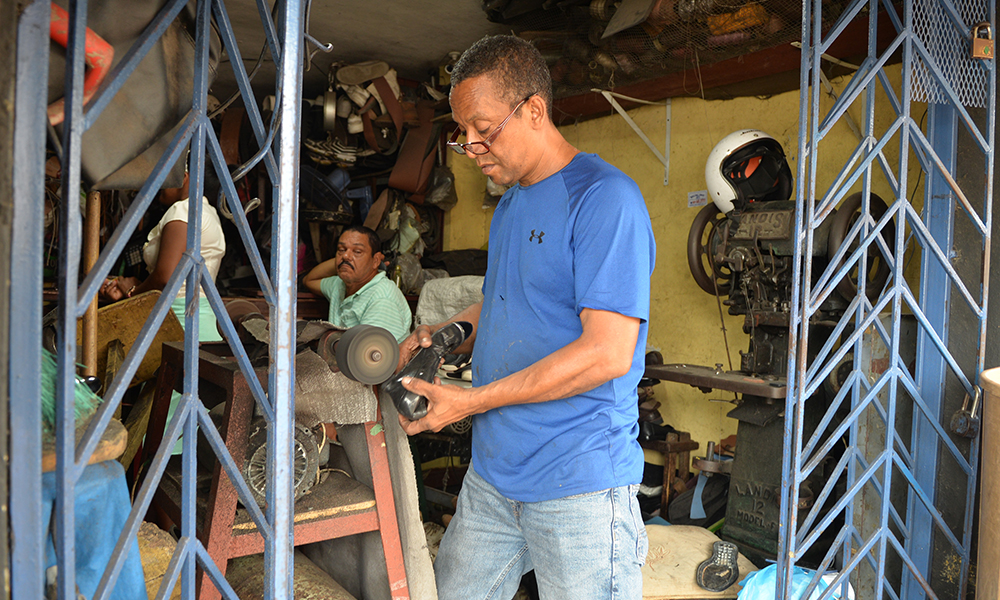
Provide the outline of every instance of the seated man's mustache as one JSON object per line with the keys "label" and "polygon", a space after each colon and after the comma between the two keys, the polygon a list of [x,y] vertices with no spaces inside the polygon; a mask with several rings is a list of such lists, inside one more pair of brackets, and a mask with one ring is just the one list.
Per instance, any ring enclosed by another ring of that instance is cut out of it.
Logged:
{"label": "seated man's mustache", "polygon": [[354,269],[353,265],[347,261],[345,260],[346,261],[341,261],[341,263],[339,263],[338,267],[348,266]]}

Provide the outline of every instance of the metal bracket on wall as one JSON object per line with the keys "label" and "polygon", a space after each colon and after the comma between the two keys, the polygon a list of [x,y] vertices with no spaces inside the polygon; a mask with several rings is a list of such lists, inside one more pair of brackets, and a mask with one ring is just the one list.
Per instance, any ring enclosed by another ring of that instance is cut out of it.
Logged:
{"label": "metal bracket on wall", "polygon": [[[652,102],[627,96],[606,90],[592,89],[592,91],[600,93],[636,133],[664,166],[664,173],[663,186],[668,185],[669,175],[669,158],[671,123],[671,98],[663,102]],[[664,152],[662,153],[657,149],[649,138],[620,105],[615,98],[620,98],[632,102],[654,106],[665,106],[665,139]]]}

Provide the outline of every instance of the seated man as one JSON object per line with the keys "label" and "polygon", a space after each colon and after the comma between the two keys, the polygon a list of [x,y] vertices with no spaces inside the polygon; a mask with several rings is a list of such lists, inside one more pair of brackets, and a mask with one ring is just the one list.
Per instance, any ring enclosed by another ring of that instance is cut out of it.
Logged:
{"label": "seated man", "polygon": [[380,241],[375,231],[363,226],[356,226],[344,230],[339,237],[336,256],[316,266],[306,275],[303,281],[307,288],[315,294],[325,296],[330,302],[328,322],[345,329],[361,324],[371,325],[385,328],[400,342],[409,335],[412,316],[408,303],[400,290],[379,268],[384,258],[383,254],[377,250],[380,246]]}

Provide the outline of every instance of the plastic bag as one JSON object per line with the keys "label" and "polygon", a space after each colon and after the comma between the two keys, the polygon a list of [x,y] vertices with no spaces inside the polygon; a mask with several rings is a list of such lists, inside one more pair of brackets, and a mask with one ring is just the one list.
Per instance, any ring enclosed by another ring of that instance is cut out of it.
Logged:
{"label": "plastic bag", "polygon": [[420,235],[427,230],[427,225],[419,221],[416,210],[407,203],[399,214],[390,213],[390,228],[398,228],[398,234],[392,245],[392,249],[402,254],[410,253],[421,257],[426,246]]}
{"label": "plastic bag", "polygon": [[[738,595],[738,600],[775,600],[777,566],[773,564],[759,570],[748,574],[742,583],[742,588]],[[792,585],[790,593],[786,596],[787,600],[818,600],[833,580],[837,577],[837,573],[830,573],[823,576],[808,597],[804,595],[816,571],[799,567],[793,567]],[[848,582],[846,599],[842,594],[841,586],[828,598],[842,600],[855,600],[854,590]]]}
{"label": "plastic bag", "polygon": [[458,199],[454,184],[454,175],[449,167],[445,166],[437,166],[432,172],[429,190],[425,196],[424,203],[436,206],[442,210],[447,211],[457,204]]}
{"label": "plastic bag", "polygon": [[505,186],[494,183],[491,179],[487,178],[486,185],[486,191],[484,197],[482,208],[485,210],[497,207],[499,200],[503,195],[511,186]]}
{"label": "plastic bag", "polygon": [[399,281],[397,285],[404,294],[418,294],[423,285],[424,281],[423,270],[420,263],[420,258],[412,254],[405,253],[399,254],[396,258],[396,263],[399,268]]}

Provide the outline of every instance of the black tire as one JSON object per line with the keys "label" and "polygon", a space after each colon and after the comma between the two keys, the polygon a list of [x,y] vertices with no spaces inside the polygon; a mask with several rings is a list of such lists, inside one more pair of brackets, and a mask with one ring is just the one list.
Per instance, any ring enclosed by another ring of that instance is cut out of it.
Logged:
{"label": "black tire", "polygon": [[693,222],[689,232],[687,250],[689,269],[698,286],[708,294],[723,296],[728,295],[731,285],[731,272],[727,266],[715,264],[713,258],[716,249],[721,242],[721,225],[728,220],[724,214],[720,213],[714,204],[709,204],[701,209]]}
{"label": "black tire", "polygon": [[[847,234],[859,215],[863,193],[857,192],[845,199],[832,218],[827,247],[827,256],[832,258],[844,243]],[[889,263],[876,245],[872,245],[868,252],[868,271],[866,279],[866,294],[869,300],[873,302],[877,299],[891,271]],[[857,272],[847,275],[837,283],[836,289],[847,301],[851,301],[858,293]],[[872,215],[876,222],[884,215],[888,208],[884,201],[872,192],[870,204]],[[890,222],[880,231],[889,248],[894,248],[895,238],[895,227]],[[835,270],[840,268],[841,263],[831,267]]]}

